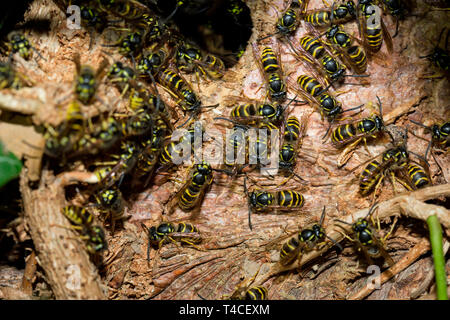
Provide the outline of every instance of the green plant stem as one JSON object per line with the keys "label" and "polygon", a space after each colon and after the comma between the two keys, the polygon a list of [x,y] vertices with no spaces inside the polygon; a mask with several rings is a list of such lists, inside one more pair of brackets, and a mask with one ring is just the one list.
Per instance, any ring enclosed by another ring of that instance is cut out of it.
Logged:
{"label": "green plant stem", "polygon": [[445,261],[443,251],[442,230],[441,225],[436,215],[432,215],[427,218],[427,223],[429,228],[430,234],[430,239],[434,264],[437,293],[437,300],[448,300],[447,289],[447,280],[445,268]]}

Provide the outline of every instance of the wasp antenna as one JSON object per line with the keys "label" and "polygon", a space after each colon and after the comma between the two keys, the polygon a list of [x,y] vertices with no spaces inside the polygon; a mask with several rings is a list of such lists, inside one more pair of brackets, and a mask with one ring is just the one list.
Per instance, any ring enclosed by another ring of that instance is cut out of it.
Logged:
{"label": "wasp antenna", "polygon": [[343,249],[342,245],[335,240],[330,237],[327,235],[326,234],[326,238],[330,240],[335,246],[339,248],[340,251],[343,251]]}
{"label": "wasp antenna", "polygon": [[375,210],[378,206],[379,202],[378,201],[374,203],[370,208],[367,215],[366,215],[365,219],[367,219]]}
{"label": "wasp antenna", "polygon": [[361,75],[355,74],[352,74],[348,75],[344,75],[344,77],[370,77],[370,74],[365,74]]}
{"label": "wasp antenna", "polygon": [[352,224],[342,220],[336,219],[334,221],[346,224],[347,225],[352,225]]}
{"label": "wasp antenna", "polygon": [[321,217],[319,223],[320,226],[322,226],[324,219],[326,211],[326,206],[324,206],[322,212]]}
{"label": "wasp antenna", "polygon": [[270,34],[261,38],[257,39],[256,42],[258,42],[271,37],[280,33],[280,31],[278,31],[272,34]]}
{"label": "wasp antenna", "polygon": [[430,127],[423,124],[414,120],[410,119],[409,120],[409,121],[415,124],[427,129],[431,129]]}

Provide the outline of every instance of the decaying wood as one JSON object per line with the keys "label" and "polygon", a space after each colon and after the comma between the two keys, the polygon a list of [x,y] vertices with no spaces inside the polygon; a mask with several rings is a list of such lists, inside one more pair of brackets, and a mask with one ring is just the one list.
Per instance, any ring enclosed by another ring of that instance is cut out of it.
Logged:
{"label": "decaying wood", "polygon": [[52,288],[54,294],[57,299],[106,299],[103,285],[99,275],[97,269],[91,261],[82,241],[78,237],[76,233],[70,228],[70,224],[60,211],[65,204],[63,186],[53,182],[54,178],[49,172],[44,171],[41,180],[41,187],[36,190],[30,190],[25,170],[20,176],[20,186],[23,197],[25,218],[35,247],[38,262],[45,272],[46,280]]}
{"label": "decaying wood", "polygon": [[[412,192],[392,198],[392,199],[379,203],[378,208],[375,215],[381,220],[391,216],[398,215],[402,213],[411,217],[424,220],[430,215],[437,214],[440,221],[447,230],[450,225],[450,210],[437,206],[433,206],[434,210],[421,212],[419,213],[415,210],[403,212],[402,208],[402,204],[417,201],[419,202],[437,198],[443,196],[450,197],[450,184],[441,185],[428,187],[421,190]],[[302,256],[300,262],[296,261],[292,264],[288,266],[282,266],[278,263],[274,263],[268,266],[265,273],[261,272],[255,280],[255,284],[259,285],[264,283],[270,278],[285,271],[294,270],[325,253],[330,248],[328,247],[319,250],[313,251]],[[335,225],[330,225],[327,229],[327,235],[338,242],[344,239],[343,235],[335,230],[346,229],[346,232],[350,232],[351,226],[343,225],[339,224],[339,228]],[[346,216],[340,219],[351,224],[359,218],[363,218],[367,215],[370,208],[366,208]],[[439,210],[435,207],[441,208]]]}
{"label": "decaying wood", "polygon": [[[428,239],[423,239],[411,249],[393,266],[388,269],[381,274],[380,281],[380,286],[386,282],[405,269],[410,265],[416,261],[419,257],[425,253],[430,250],[430,244]],[[369,282],[365,287],[356,293],[346,298],[352,300],[360,300],[366,297],[375,290],[375,286]]]}
{"label": "decaying wood", "polygon": [[[44,104],[42,101],[33,97],[28,98],[24,97],[18,93],[13,94],[9,94],[2,92],[0,95],[0,109],[16,112],[28,115],[32,115],[36,113]],[[38,88],[25,88],[18,92],[24,94],[31,93],[34,95],[38,94],[42,95],[43,90]]]}

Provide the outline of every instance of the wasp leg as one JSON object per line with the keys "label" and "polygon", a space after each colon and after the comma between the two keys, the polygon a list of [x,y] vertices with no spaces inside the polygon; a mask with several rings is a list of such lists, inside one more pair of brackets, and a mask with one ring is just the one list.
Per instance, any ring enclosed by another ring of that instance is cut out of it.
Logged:
{"label": "wasp leg", "polygon": [[380,187],[383,180],[384,180],[385,176],[386,175],[382,174],[378,182],[377,183],[376,187],[375,185],[373,200],[372,198],[371,206],[373,206],[375,202],[377,192]]}

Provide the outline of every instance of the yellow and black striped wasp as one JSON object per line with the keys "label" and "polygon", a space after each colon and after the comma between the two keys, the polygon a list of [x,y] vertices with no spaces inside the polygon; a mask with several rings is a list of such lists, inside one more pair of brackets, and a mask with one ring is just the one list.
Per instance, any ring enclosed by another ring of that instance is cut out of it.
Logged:
{"label": "yellow and black striped wasp", "polygon": [[391,36],[385,25],[381,16],[381,9],[377,5],[375,0],[359,0],[357,6],[358,24],[359,34],[364,44],[365,49],[372,54],[377,53],[381,48],[384,41],[389,53],[392,53],[393,49],[393,45]]}
{"label": "yellow and black striped wasp", "polygon": [[[360,218],[351,225],[353,234],[353,238],[343,233],[344,237],[357,244],[358,251],[362,251],[369,264],[373,266],[374,261],[382,259],[390,266],[394,266],[394,261],[384,247],[384,243],[390,234],[391,234],[395,224],[393,224],[389,233],[382,239],[378,237],[377,233],[371,225],[368,219],[373,213],[377,207],[377,203],[374,203],[369,210],[368,215],[364,218]],[[336,219],[335,221],[349,225],[347,222]]]}
{"label": "yellow and black striped wasp", "polygon": [[[358,44],[354,44],[354,38],[350,35],[344,30],[343,25],[336,24],[332,24],[324,33],[318,35],[315,39],[317,39],[322,36],[325,35],[328,40],[332,46],[340,55],[340,56],[347,65],[351,67],[353,71],[357,74],[363,74],[367,69],[367,56],[363,47],[359,46]],[[358,42],[360,41],[356,39]]]}
{"label": "yellow and black striped wasp", "polygon": [[136,164],[138,159],[138,155],[142,152],[141,147],[137,142],[130,140],[125,141],[121,141],[120,149],[117,154],[108,154],[113,159],[109,161],[97,162],[93,164],[100,166],[105,170],[100,169],[100,171],[97,171],[99,175],[99,181],[101,181],[102,185],[105,189],[110,188],[114,185],[120,187],[126,175],[132,171]]}
{"label": "yellow and black striped wasp", "polygon": [[0,90],[3,89],[11,88],[16,90],[26,86],[31,86],[32,82],[27,77],[16,70],[10,59],[5,62],[0,61]]}
{"label": "yellow and black striped wasp", "polygon": [[181,107],[183,111],[192,113],[191,114],[188,119],[181,125],[179,127],[183,126],[190,121],[193,117],[197,116],[201,109],[208,108],[214,108],[219,105],[203,106],[200,100],[186,80],[179,74],[169,68],[162,68],[157,74],[156,80],[177,100],[177,104]]}
{"label": "yellow and black striped wasp", "polygon": [[309,23],[313,26],[318,28],[327,27],[332,23],[332,15],[334,23],[339,24],[345,23],[350,21],[356,18],[356,8],[354,2],[351,0],[341,2],[335,8],[334,5],[330,8],[326,9],[318,9],[305,12],[304,20]]}
{"label": "yellow and black striped wasp", "polygon": [[28,60],[32,57],[33,51],[37,54],[40,58],[45,60],[39,52],[35,47],[31,45],[30,41],[26,38],[24,34],[16,31],[12,31],[7,37],[7,41],[3,43],[5,47],[4,53],[12,58],[14,54],[18,53],[23,59]]}
{"label": "yellow and black striped wasp", "polygon": [[[422,157],[412,152],[407,150],[406,146],[407,138],[407,131],[406,129],[405,139],[399,143],[395,142],[394,147],[388,149],[381,154],[376,156],[368,161],[366,166],[359,176],[359,188],[362,196],[366,196],[373,192],[375,197],[377,191],[385,177],[389,176],[395,192],[396,188],[395,182],[397,181],[404,186],[407,190],[411,190],[421,188],[430,184],[430,176],[428,172],[428,166],[426,160]],[[420,164],[410,158],[410,153],[413,154],[425,163],[425,168]]]}
{"label": "yellow and black striped wasp", "polygon": [[303,207],[305,199],[303,195],[299,192],[294,190],[277,188],[269,190],[254,190],[250,192],[247,188],[247,179],[245,176],[244,181],[244,193],[246,194],[248,205],[248,221],[250,230],[252,230],[251,215],[252,211],[262,213],[272,211],[276,212],[279,211],[295,211]]}
{"label": "yellow and black striped wasp", "polygon": [[280,57],[271,47],[267,46],[264,47],[260,53],[260,51],[255,43],[253,43],[252,46],[255,59],[259,69],[266,82],[267,93],[270,97],[270,99],[276,101],[281,102],[285,100],[287,96],[287,88],[285,82],[283,70]]}
{"label": "yellow and black striped wasp", "polygon": [[98,68],[95,71],[90,65],[82,65],[80,62],[80,57],[79,53],[76,53],[73,58],[74,63],[76,68],[76,73],[74,81],[74,89],[77,100],[81,102],[82,104],[87,105],[91,104],[94,99],[100,100],[96,95],[96,94],[99,83],[102,79],[104,74],[105,74],[108,61],[105,59],[102,60]]}
{"label": "yellow and black striped wasp", "polygon": [[[440,43],[443,34],[446,28],[443,28],[440,33],[437,44],[433,49],[430,54],[423,56],[419,56],[419,58],[423,58],[428,59],[441,71],[449,73],[450,68],[450,53],[448,50],[448,41],[450,33],[450,29],[447,33],[445,39],[444,46],[441,47]],[[428,78],[440,77],[441,75],[439,73],[429,76],[425,77]]]}
{"label": "yellow and black striped wasp", "polygon": [[114,233],[116,221],[124,219],[124,215],[125,201],[121,192],[117,186],[111,186],[113,187],[98,190],[92,195],[95,200],[95,206],[101,214],[104,221],[109,221],[112,232]]}
{"label": "yellow and black striped wasp", "polygon": [[[299,39],[299,46],[295,47],[294,49],[297,56],[305,61],[311,70],[315,73],[319,74],[326,80],[324,84],[329,85],[337,83],[343,84],[343,80],[347,77],[367,77],[370,75],[354,74],[347,74],[348,69],[346,65],[340,62],[327,46],[319,40],[320,36],[313,30],[312,34],[307,34]],[[365,86],[365,82],[360,84]]]}
{"label": "yellow and black striped wasp", "polygon": [[167,63],[170,56],[170,52],[166,48],[162,47],[155,51],[146,52],[146,50],[143,51],[142,57],[138,60],[137,70],[140,76],[144,78],[150,77],[153,82],[155,81],[155,77],[158,71]]}
{"label": "yellow and black striped wasp", "polygon": [[171,222],[163,222],[157,226],[153,226],[148,228],[145,224],[141,223],[142,228],[146,231],[149,240],[147,248],[147,260],[150,261],[150,250],[152,247],[160,249],[164,244],[169,243],[173,243],[177,245],[177,243],[183,244],[194,248],[201,251],[203,250],[196,245],[202,242],[203,238],[199,230],[196,226],[189,223],[182,222],[177,225]]}
{"label": "yellow and black striped wasp", "polygon": [[278,18],[275,27],[276,31],[272,34],[263,37],[257,40],[258,42],[267,38],[271,37],[275,35],[280,35],[282,39],[284,39],[291,45],[289,37],[292,36],[299,27],[301,22],[300,20],[302,15],[305,13],[309,2],[309,0],[291,0],[288,4],[286,8]]}
{"label": "yellow and black striped wasp", "polygon": [[379,97],[377,95],[379,114],[373,114],[369,117],[347,123],[341,123],[331,130],[331,141],[334,146],[338,148],[345,147],[338,160],[338,167],[342,167],[349,159],[353,150],[362,140],[367,150],[367,139],[370,138],[374,139],[381,133],[385,131],[385,127],[383,119],[382,103]]}
{"label": "yellow and black striped wasp", "polygon": [[[450,120],[440,124],[436,123],[431,125],[432,126],[427,126],[419,122],[410,119],[411,122],[424,128],[431,133],[431,139],[427,147],[425,154],[427,155],[433,145],[438,148],[445,150],[450,147]],[[427,158],[427,156],[424,157]]]}
{"label": "yellow and black striped wasp", "polygon": [[292,264],[296,259],[300,259],[303,253],[306,253],[321,247],[326,244],[325,238],[329,239],[333,244],[337,246],[342,250],[342,247],[333,239],[327,236],[324,227],[323,229],[323,224],[326,212],[326,207],[324,207],[321,215],[319,223],[314,224],[311,226],[300,230],[297,235],[291,238],[285,243],[283,245],[280,250],[280,259],[279,261],[282,266],[286,266]]}
{"label": "yellow and black striped wasp", "polygon": [[230,103],[229,107],[232,108],[230,112],[230,118],[218,117],[214,118],[215,120],[219,119],[226,120],[232,120],[234,123],[239,124],[260,127],[262,123],[274,128],[279,127],[284,120],[286,110],[293,101],[303,103],[303,101],[297,101],[295,98],[290,100],[284,107],[278,103],[263,102],[251,99],[231,96],[227,96],[224,100]]}
{"label": "yellow and black striped wasp", "polygon": [[133,68],[125,65],[120,61],[115,61],[111,66],[109,70],[106,75],[106,77],[110,83],[114,84],[118,89],[121,93],[122,98],[134,84],[134,81],[136,81],[136,73]]}
{"label": "yellow and black striped wasp", "polygon": [[89,132],[84,134],[77,142],[73,149],[74,149],[70,156],[70,157],[74,157],[88,154],[95,155],[112,148],[116,146],[123,137],[123,128],[121,122],[117,120],[113,117],[108,117],[107,119],[103,119],[100,124],[96,126]]}
{"label": "yellow and black striped wasp", "polygon": [[210,187],[213,181],[213,170],[220,170],[218,169],[213,169],[207,162],[203,161],[200,163],[194,164],[189,174],[187,181],[173,197],[169,200],[168,209],[169,215],[174,210],[175,204],[184,211],[191,211],[198,208],[201,204],[207,191]]}
{"label": "yellow and black striped wasp", "polygon": [[219,79],[224,76],[225,68],[224,62],[218,57],[210,53],[205,54],[200,48],[188,42],[184,41],[178,45],[175,53],[176,65],[179,70],[188,73],[195,73],[198,85],[201,77],[207,77],[213,79]]}
{"label": "yellow and black striped wasp", "polygon": [[131,175],[133,178],[134,186],[142,178],[146,176],[146,180],[142,186],[146,187],[157,167],[164,145],[164,140],[168,139],[170,131],[163,119],[156,116],[155,123],[152,129],[150,137],[142,139],[140,142],[142,152],[139,153],[136,164]]}
{"label": "yellow and black striped wasp", "polygon": [[320,81],[313,77],[308,75],[302,74],[297,79],[297,90],[298,94],[315,106],[323,117],[326,117],[330,124],[335,121],[344,113],[352,110],[359,109],[361,106],[356,107],[344,110],[341,103],[332,95],[329,93],[328,88],[323,85]]}
{"label": "yellow and black striped wasp", "polygon": [[411,9],[411,5],[410,1],[398,0],[384,0],[380,1],[380,0],[378,2],[381,7],[382,7],[384,12],[389,14],[396,19],[396,30],[392,38],[396,37],[398,33],[399,25],[399,20],[401,20],[405,18]]}
{"label": "yellow and black striped wasp", "polygon": [[278,168],[282,172],[287,172],[290,176],[289,178],[293,176],[297,177],[302,181],[306,181],[294,172],[298,155],[298,151],[302,143],[303,139],[305,135],[307,123],[306,117],[300,122],[296,116],[290,116],[287,120],[284,127],[283,138],[283,142],[280,147]]}
{"label": "yellow and black striped wasp", "polygon": [[61,209],[62,214],[69,220],[72,225],[72,228],[76,230],[80,233],[80,238],[85,241],[87,251],[92,254],[96,254],[103,250],[107,248],[107,244],[105,240],[105,235],[103,230],[100,226],[96,225],[92,225],[93,221],[93,215],[83,207],[75,206],[71,205],[65,207]]}

